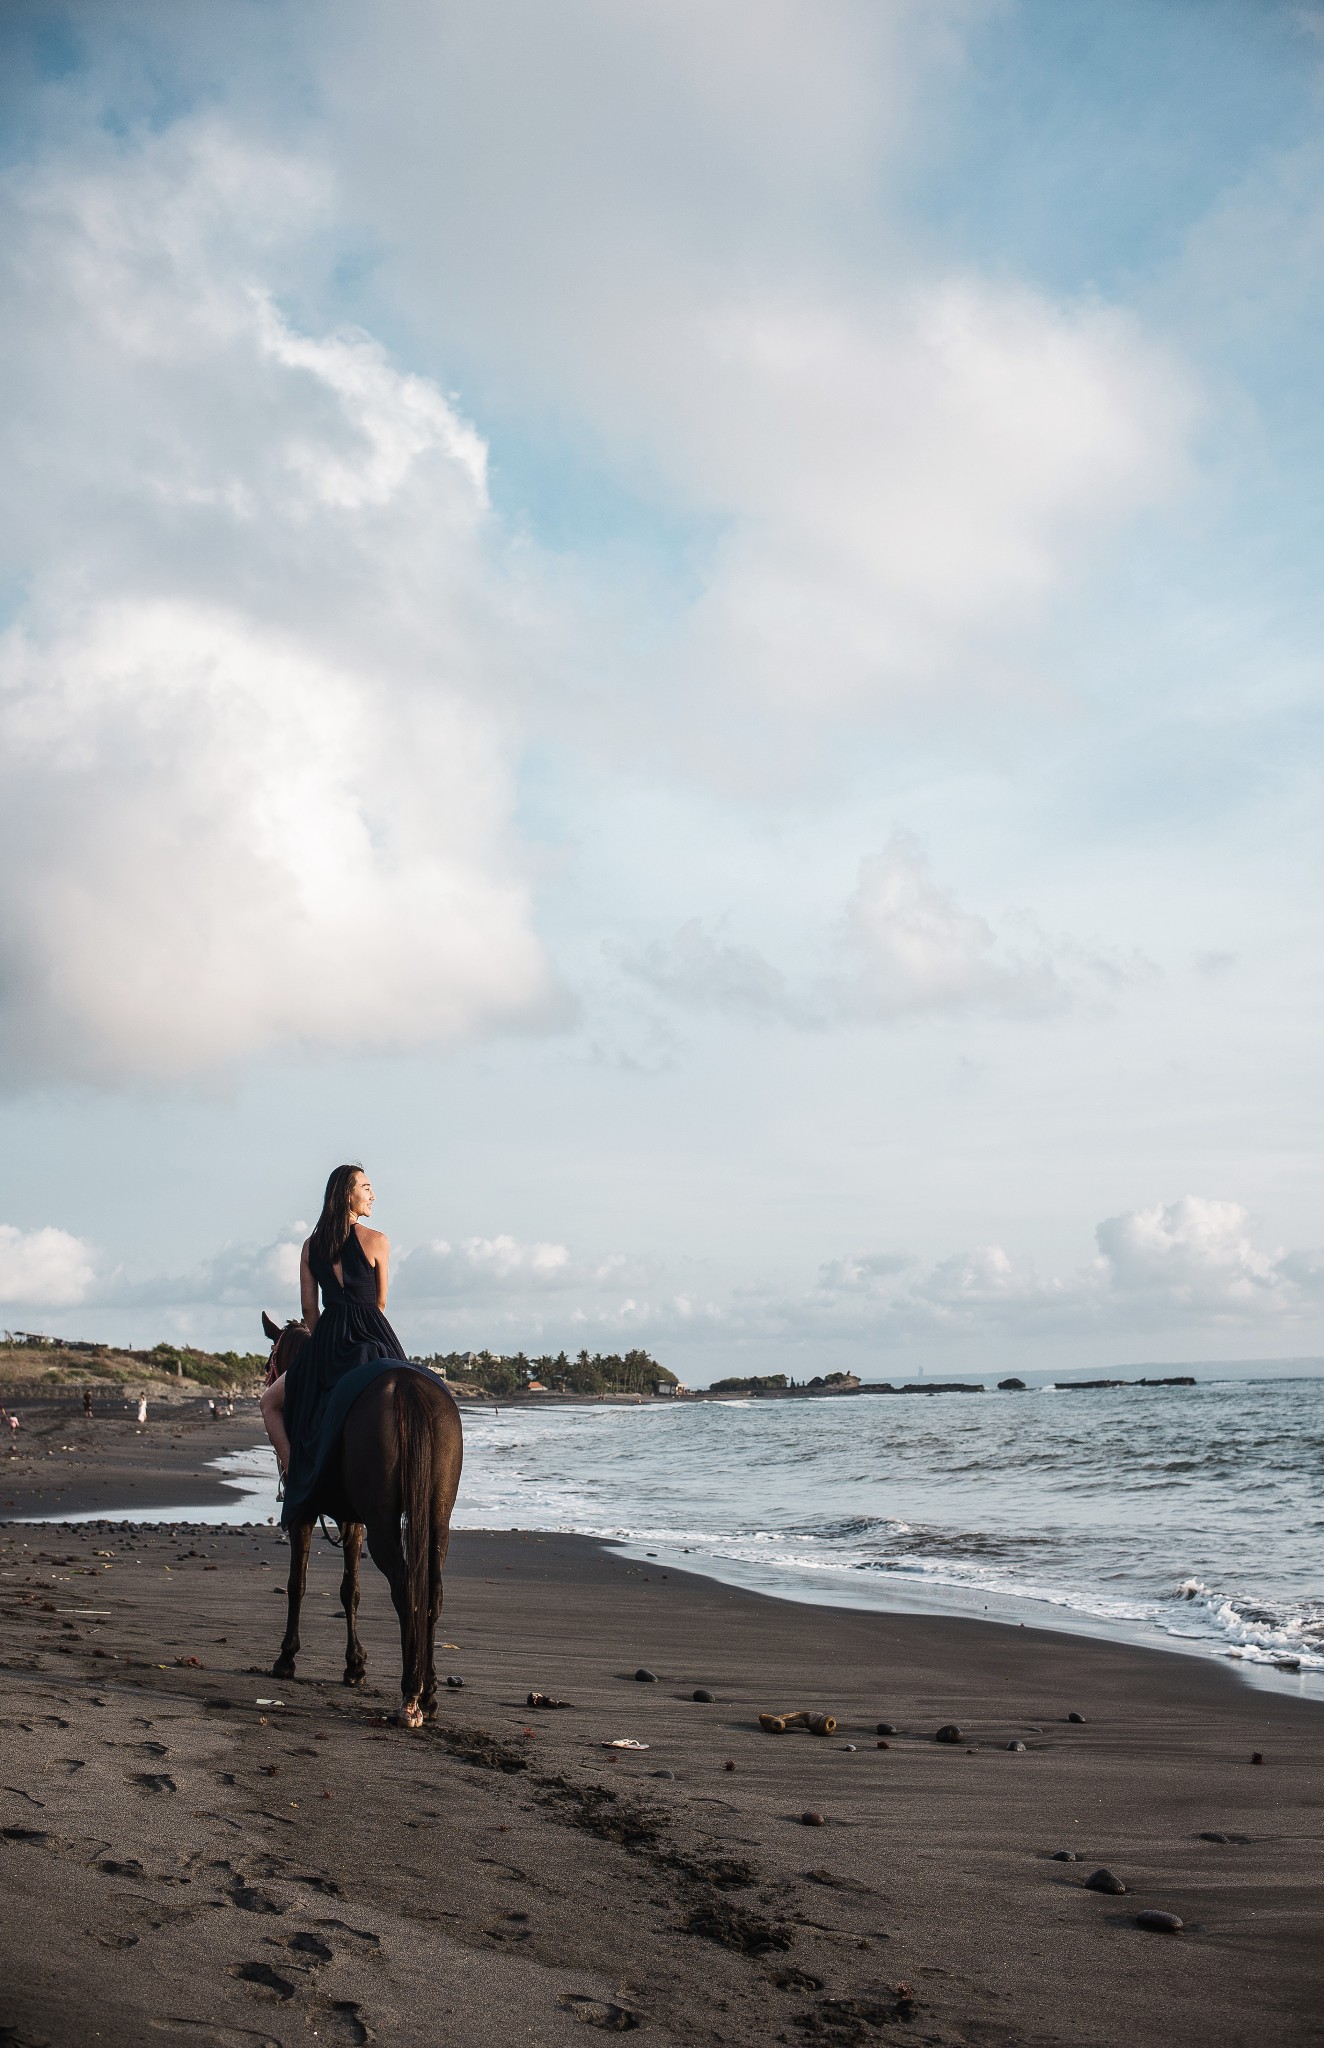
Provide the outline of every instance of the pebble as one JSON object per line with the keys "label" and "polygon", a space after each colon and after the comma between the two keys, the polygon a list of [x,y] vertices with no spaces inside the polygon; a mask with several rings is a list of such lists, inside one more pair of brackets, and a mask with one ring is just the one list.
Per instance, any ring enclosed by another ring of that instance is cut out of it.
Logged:
{"label": "pebble", "polygon": [[711,1691],[704,1688],[696,1688],[692,1695],[694,1701],[700,1703],[714,1703],[716,1697]]}
{"label": "pebble", "polygon": [[841,1746],[845,1752],[855,1752],[857,1748],[856,1744],[848,1742]]}
{"label": "pebble", "polygon": [[1007,1745],[1007,1749],[1011,1752],[1022,1753],[1026,1751],[1026,1745],[1023,1741],[1017,1740],[1012,1740]]}
{"label": "pebble", "polygon": [[1053,1853],[1051,1859],[1066,1862],[1074,1862],[1080,1860],[1076,1852],[1064,1849]]}
{"label": "pebble", "polygon": [[963,1739],[959,1728],[954,1724],[945,1724],[937,1729],[933,1740],[941,1743],[950,1744],[959,1744]]}
{"label": "pebble", "polygon": [[1069,1723],[1083,1725],[1085,1721],[1085,1717],[1080,1713],[1076,1711],[1071,1711],[1067,1717]]}
{"label": "pebble", "polygon": [[1183,1931],[1184,1921],[1177,1915],[1169,1912],[1154,1910],[1145,1910],[1136,1915],[1135,1923],[1138,1927],[1153,1931],[1168,1933],[1179,1933]]}
{"label": "pebble", "polygon": [[734,1760],[726,1760],[723,1767],[725,1772],[734,1773],[736,1769],[736,1765]]}
{"label": "pebble", "polygon": [[644,1667],[639,1667],[634,1675],[637,1682],[646,1683],[654,1683],[658,1682],[657,1674]]}
{"label": "pebble", "polygon": [[1259,1751],[1252,1752],[1251,1761],[1252,1765],[1261,1765],[1265,1762],[1263,1753]]}
{"label": "pebble", "polygon": [[801,1818],[802,1824],[806,1826],[819,1827],[825,1825],[824,1817],[820,1812],[811,1809],[803,1812]]}
{"label": "pebble", "polygon": [[876,1744],[877,1749],[882,1750],[886,1750],[890,1749],[891,1745],[886,1739],[879,1739]]}
{"label": "pebble", "polygon": [[880,1721],[876,1727],[876,1734],[880,1736],[895,1736],[899,1731],[895,1724]]}
{"label": "pebble", "polygon": [[1085,1881],[1085,1888],[1098,1892],[1113,1895],[1120,1895],[1126,1892],[1126,1886],[1115,1874],[1105,1867],[1099,1867]]}
{"label": "pebble", "polygon": [[465,1682],[462,1677],[455,1675],[448,1675],[446,1679],[446,1684],[449,1689],[463,1689]]}

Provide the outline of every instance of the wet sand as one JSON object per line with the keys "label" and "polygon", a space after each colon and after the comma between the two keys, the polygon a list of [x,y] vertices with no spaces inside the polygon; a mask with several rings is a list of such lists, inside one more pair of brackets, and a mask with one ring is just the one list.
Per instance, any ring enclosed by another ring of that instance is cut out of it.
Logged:
{"label": "wet sand", "polygon": [[[443,1696],[438,1724],[414,1736],[385,1724],[397,1696],[398,1642],[383,1579],[368,1566],[359,1626],[371,1656],[367,1691],[342,1688],[337,1556],[315,1542],[298,1679],[273,1683],[287,1552],[273,1529],[190,1528],[0,1528],[0,1875],[0,2040],[19,2048],[155,2042],[211,2048],[377,2041],[407,2048],[585,2041],[584,2024],[664,2043],[1252,2044],[1320,2041],[1324,1967],[1324,1712],[1195,1658],[984,1622],[847,1612],[771,1600],[615,1558],[587,1540],[525,1533],[457,1534],[451,1552],[439,1668],[465,1680]],[[141,1450],[130,1425],[108,1424],[84,1453],[67,1414],[0,1467],[9,1515],[174,1499],[218,1450],[254,1440],[252,1414],[218,1426],[180,1413]],[[759,1709],[821,1707],[839,1716],[835,1737],[762,1733]],[[1180,1936],[1141,1931],[1134,1915],[1149,1908],[1181,1915]],[[1128,1886],[1112,1897],[1081,1883],[1100,1864]],[[529,1709],[531,1687],[573,1702],[564,1712]],[[634,1755],[599,1746],[618,1735],[649,1743]]]}

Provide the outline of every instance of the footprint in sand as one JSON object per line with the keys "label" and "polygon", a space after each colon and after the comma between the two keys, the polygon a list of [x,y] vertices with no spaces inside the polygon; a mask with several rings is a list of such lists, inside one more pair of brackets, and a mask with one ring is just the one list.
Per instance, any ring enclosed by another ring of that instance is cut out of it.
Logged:
{"label": "footprint in sand", "polygon": [[286,1910],[284,1906],[265,1893],[254,1887],[241,1885],[232,1889],[229,1894],[231,1903],[240,1910],[263,1915],[281,1915]]}
{"label": "footprint in sand", "polygon": [[[328,1944],[315,1935],[302,1931],[285,1938],[284,1945],[299,1956],[310,1958],[312,1962],[328,1963],[334,1959],[334,1951]],[[278,1941],[279,1937],[270,1937],[274,1941]]]}
{"label": "footprint in sand", "polygon": [[567,1993],[561,1996],[559,2003],[576,2021],[608,2031],[624,2032],[638,2028],[642,2023],[640,2015],[612,2001],[600,1999],[584,1994]]}
{"label": "footprint in sand", "polygon": [[229,1975],[257,1989],[272,1992],[278,2000],[284,2001],[293,1997],[296,1988],[294,1982],[282,1976],[269,1965],[259,1961],[247,1961],[229,1966]]}
{"label": "footprint in sand", "polygon": [[172,1794],[178,1791],[177,1785],[170,1775],[162,1773],[144,1773],[133,1773],[127,1781],[140,1787],[143,1791],[155,1794]]}

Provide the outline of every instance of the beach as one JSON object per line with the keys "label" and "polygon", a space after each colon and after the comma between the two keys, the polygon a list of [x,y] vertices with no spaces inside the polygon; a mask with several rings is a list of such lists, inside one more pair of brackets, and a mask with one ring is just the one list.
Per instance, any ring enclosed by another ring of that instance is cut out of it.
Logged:
{"label": "beach", "polygon": [[[156,1410],[144,1439],[131,1422],[32,1409],[21,1446],[0,1464],[3,1776],[0,1798],[0,2041],[36,2044],[411,2043],[580,2042],[584,2025],[664,2042],[1241,2043],[1317,2041],[1324,1977],[1324,1709],[1250,1685],[1213,1661],[1041,1629],[926,1614],[876,1614],[777,1600],[538,1530],[457,1531],[447,1572],[438,1669],[464,1682],[443,1692],[437,1724],[413,1735],[387,1724],[397,1697],[398,1638],[383,1579],[365,1565],[360,1630],[370,1655],[367,1689],[342,1687],[337,1555],[316,1537],[297,1679],[272,1682],[288,1552],[271,1526],[25,1523],[20,1517],[212,1504],[221,1493],[207,1460],[256,1439],[252,1412],[214,1424],[195,1409]],[[791,1708],[835,1714],[835,1735],[764,1734],[758,1713]],[[1180,1915],[1179,1935],[1137,1927],[1146,1910]],[[1117,1874],[1123,1894],[1085,1888],[1100,1866]],[[572,1703],[560,1710],[528,1707],[531,1689]]]}

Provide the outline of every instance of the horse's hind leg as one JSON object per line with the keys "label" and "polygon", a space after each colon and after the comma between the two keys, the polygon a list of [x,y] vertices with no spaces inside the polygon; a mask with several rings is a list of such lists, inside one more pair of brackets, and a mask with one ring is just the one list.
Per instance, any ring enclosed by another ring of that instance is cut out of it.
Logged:
{"label": "horse's hind leg", "polygon": [[272,1668],[272,1677],[287,1679],[295,1676],[295,1660],[300,1648],[298,1622],[305,1586],[313,1523],[308,1521],[292,1525],[289,1534],[291,1557],[288,1584],[287,1623],[278,1658]]}
{"label": "horse's hind leg", "polygon": [[371,1558],[387,1579],[400,1625],[402,1653],[402,1665],[400,1722],[407,1727],[421,1727],[423,1715],[418,1698],[423,1688],[422,1646],[417,1642],[410,1595],[409,1570],[397,1520],[374,1516],[366,1524],[367,1540]]}
{"label": "horse's hind leg", "polygon": [[427,1720],[436,1716],[438,1688],[435,1661],[435,1638],[443,1600],[443,1569],[448,1546],[449,1532],[439,1514],[435,1524],[430,1561],[430,1598],[425,1655],[424,1685],[421,1700],[422,1711]]}
{"label": "horse's hind leg", "polygon": [[361,1523],[351,1522],[343,1524],[343,1568],[340,1597],[346,1620],[346,1658],[343,1682],[348,1686],[363,1684],[367,1666],[366,1654],[357,1634],[356,1622],[359,1603],[359,1569],[365,1529]]}

